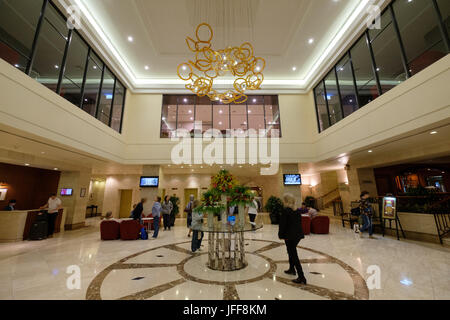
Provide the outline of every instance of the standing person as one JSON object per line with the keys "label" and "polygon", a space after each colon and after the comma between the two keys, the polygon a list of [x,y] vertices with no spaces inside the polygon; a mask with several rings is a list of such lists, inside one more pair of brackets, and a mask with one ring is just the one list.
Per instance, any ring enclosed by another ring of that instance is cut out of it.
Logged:
{"label": "standing person", "polygon": [[155,201],[152,208],[153,223],[154,227],[154,232],[153,237],[155,240],[158,236],[159,230],[159,226],[161,214],[161,208],[162,210],[161,201],[161,196],[160,198],[159,196],[155,198]]}
{"label": "standing person", "polygon": [[162,207],[161,212],[163,214],[164,224],[164,231],[166,231],[168,229],[170,232],[171,226],[171,213],[173,209],[173,205],[171,201],[170,202],[169,197],[167,194],[164,198],[164,200],[161,204]]}
{"label": "standing person", "polygon": [[189,237],[191,236],[192,228],[191,230],[192,216],[193,204],[194,200],[194,196],[192,195],[190,195],[190,200],[187,205],[184,211],[187,213],[187,228],[189,229],[188,236]]}
{"label": "standing person", "polygon": [[198,200],[194,200],[193,204],[192,219],[191,227],[193,231],[191,245],[192,252],[196,253],[196,251],[201,249],[201,245],[204,235],[203,231],[201,231],[201,229],[203,225],[203,213],[202,213],[197,210],[199,206],[199,202]]}
{"label": "standing person", "polygon": [[50,197],[45,205],[40,208],[41,209],[47,209],[48,215],[48,238],[52,238],[53,236],[54,231],[55,227],[55,222],[58,215],[59,210],[62,209],[62,201],[57,197],[55,193],[52,193]]}
{"label": "standing person", "polygon": [[175,193],[169,200],[171,201],[173,209],[170,215],[171,219],[171,227],[174,227],[176,218],[177,213],[178,215],[179,207],[179,198],[175,196],[177,195]]}
{"label": "standing person", "polygon": [[248,208],[248,213],[250,221],[250,223],[252,226],[252,230],[255,231],[256,229],[256,223],[255,223],[258,212],[258,203],[255,198],[254,200],[253,198],[253,206],[249,205]]}
{"label": "standing person", "polygon": [[360,217],[362,221],[362,227],[359,229],[360,237],[363,238],[363,232],[367,230],[369,234],[369,238],[374,239],[376,238],[373,235],[373,229],[372,216],[373,214],[372,207],[369,201],[370,194],[366,191],[363,191],[360,196],[359,204],[360,212]]}
{"label": "standing person", "polygon": [[130,214],[129,218],[133,219],[133,214],[135,207],[136,209],[137,204],[133,204],[131,213]]}
{"label": "standing person", "polygon": [[301,213],[295,208],[295,198],[290,194],[285,194],[283,198],[284,208],[280,218],[279,233],[279,238],[285,241],[289,258],[290,268],[284,272],[290,275],[297,275],[297,279],[293,280],[294,283],[306,285],[307,282],[302,269],[297,251],[297,246],[300,240],[304,238],[304,234],[302,228],[302,222]]}
{"label": "standing person", "polygon": [[140,202],[136,205],[132,212],[132,217],[134,220],[138,220],[141,225],[142,223],[142,214],[144,209],[144,205],[147,201],[147,199],[146,198],[142,198]]}
{"label": "standing person", "polygon": [[15,210],[15,206],[17,202],[17,201],[13,199],[9,201],[7,206],[4,209],[4,211],[13,211]]}

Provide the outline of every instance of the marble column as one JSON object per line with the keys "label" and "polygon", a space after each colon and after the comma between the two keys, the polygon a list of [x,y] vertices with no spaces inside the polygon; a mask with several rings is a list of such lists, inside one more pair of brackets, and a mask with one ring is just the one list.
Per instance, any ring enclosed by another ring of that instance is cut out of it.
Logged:
{"label": "marble column", "polygon": [[[58,197],[62,200],[62,204],[66,209],[65,229],[68,230],[78,229],[85,226],[86,209],[88,201],[88,196],[91,174],[90,172],[70,171],[63,171],[61,174],[58,189]],[[74,190],[72,196],[59,196],[62,188],[70,188]],[[81,197],[81,189],[85,189],[85,193],[84,197]]]}
{"label": "marble column", "polygon": [[[141,198],[147,198],[147,202],[144,206],[144,214],[147,215],[151,213],[151,210],[156,196],[161,195],[160,188],[160,187],[156,188],[141,188],[140,192]],[[156,176],[160,177],[160,166],[158,165],[145,165],[147,166],[143,166],[143,170],[142,175],[145,176]],[[161,184],[161,178],[160,180],[160,186]]]}
{"label": "marble column", "polygon": [[285,186],[284,183],[283,175],[286,174],[299,174],[299,168],[298,164],[281,164],[280,169],[278,173],[278,180],[280,192],[280,197],[282,198],[285,193],[289,193],[293,195],[295,198],[297,207],[300,207],[302,202],[302,197],[301,186]]}
{"label": "marble column", "polygon": [[350,201],[355,201],[359,200],[362,191],[368,191],[372,197],[377,197],[377,189],[375,180],[374,169],[372,168],[352,168],[347,171],[348,182],[349,184],[349,193]]}

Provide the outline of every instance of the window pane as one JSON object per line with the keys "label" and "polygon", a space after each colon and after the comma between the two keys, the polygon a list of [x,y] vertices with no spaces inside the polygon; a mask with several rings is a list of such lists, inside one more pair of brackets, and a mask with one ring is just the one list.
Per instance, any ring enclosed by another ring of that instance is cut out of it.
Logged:
{"label": "window pane", "polygon": [[[382,91],[384,93],[388,91],[394,87],[407,79],[406,72],[402,62],[400,43],[397,37],[391,15],[389,10],[382,15],[381,20],[383,29],[375,36],[371,36],[372,46]],[[370,30],[372,35],[374,30]]]}
{"label": "window pane", "polygon": [[[27,0],[2,0],[0,3],[0,41],[5,43],[9,46],[10,50],[16,51],[29,58],[31,54],[31,49],[43,2],[42,0],[35,0],[31,1]],[[14,65],[15,64],[20,63],[18,61],[11,60],[10,55],[2,50],[4,49],[0,44],[0,58],[2,58]],[[6,60],[4,57],[4,53],[7,58]]]}
{"label": "window pane", "polygon": [[[266,128],[268,132],[268,137],[281,137],[280,114],[278,100],[278,96],[264,96],[265,104],[265,114]],[[273,130],[278,130],[278,134],[274,134]]]}
{"label": "window pane", "polygon": [[86,81],[84,94],[83,101],[83,109],[94,117],[96,114],[96,108],[102,73],[103,64],[101,63],[99,58],[91,51],[86,77]]}
{"label": "window pane", "polygon": [[320,132],[321,132],[329,127],[329,120],[327,108],[326,104],[324,86],[322,81],[315,89],[316,105]]}
{"label": "window pane", "polygon": [[325,80],[326,91],[327,95],[329,112],[330,118],[330,124],[332,125],[336,123],[342,119],[342,114],[339,95],[337,87],[337,83],[334,68],[327,76]]}
{"label": "window pane", "polygon": [[248,104],[248,127],[257,131],[266,129],[265,128],[264,105],[264,97],[262,96],[252,96],[254,97],[249,97]]}
{"label": "window pane", "polygon": [[226,129],[230,129],[229,112],[229,105],[225,105],[219,102],[214,102],[213,105],[213,125],[214,129],[220,130],[224,136],[226,133]]}
{"label": "window pane", "polygon": [[103,78],[102,89],[100,97],[99,110],[98,108],[97,116],[100,121],[109,126],[109,120],[111,113],[114,85],[115,78],[113,74],[109,70],[108,68],[105,68],[104,76]]}
{"label": "window pane", "polygon": [[197,97],[196,105],[195,120],[196,122],[201,121],[202,125],[202,127],[196,127],[196,130],[198,130],[203,133],[208,130],[212,128],[212,104],[210,98],[206,96],[204,97]]}
{"label": "window pane", "polygon": [[35,60],[32,68],[32,72],[31,76],[36,80],[55,92],[56,90],[62,61],[67,40],[68,30],[65,25],[64,19],[56,12],[54,8],[51,5],[46,8],[45,18],[43,22],[37,45]]}
{"label": "window pane", "polygon": [[341,101],[343,108],[344,113],[344,117],[346,117],[358,109],[357,101],[354,86],[353,77],[352,73],[350,60],[347,54],[337,65],[336,68],[338,79],[339,87],[341,95]]}
{"label": "window pane", "polygon": [[195,96],[179,96],[178,99],[178,129],[183,128],[187,130],[193,134],[194,132],[194,110]]}
{"label": "window pane", "polygon": [[446,0],[437,0],[438,6],[444,23],[447,29],[447,35],[450,36],[450,1]]}
{"label": "window pane", "polygon": [[114,98],[111,123],[111,128],[118,132],[120,132],[121,126],[121,122],[124,104],[125,90],[125,89],[122,84],[118,81],[117,80],[114,94]]}
{"label": "window pane", "polygon": [[163,99],[162,115],[161,124],[161,138],[167,138],[175,136],[176,125],[177,115],[177,96],[169,96],[165,95]]}
{"label": "window pane", "polygon": [[[247,108],[246,104],[240,104],[238,105],[230,105],[231,115],[231,129],[238,130],[238,132],[242,133],[246,132],[247,128],[248,128],[247,117]],[[250,109],[248,112],[251,113]]]}
{"label": "window pane", "polygon": [[81,100],[81,90],[88,51],[88,47],[75,31],[72,35],[72,39],[69,48],[67,56],[65,71],[61,88],[61,96],[68,100],[77,106],[80,106]]}
{"label": "window pane", "polygon": [[351,51],[352,58],[357,86],[360,108],[378,97],[378,91],[376,82],[375,77],[373,72],[372,63],[369,50],[367,44],[365,36],[362,36],[355,45]]}
{"label": "window pane", "polygon": [[0,58],[13,65],[17,68],[23,72],[25,72],[27,65],[29,60],[23,56],[17,51],[5,44],[0,41]]}
{"label": "window pane", "polygon": [[[412,1],[404,0],[397,0],[393,5],[405,50],[411,74],[414,75],[446,55],[447,53],[439,27],[436,13],[431,0]],[[448,3],[448,0],[442,1]]]}

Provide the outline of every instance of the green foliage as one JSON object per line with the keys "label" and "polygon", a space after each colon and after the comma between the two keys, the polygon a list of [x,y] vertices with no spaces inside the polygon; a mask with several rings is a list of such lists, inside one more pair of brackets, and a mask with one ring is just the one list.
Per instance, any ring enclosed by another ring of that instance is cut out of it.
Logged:
{"label": "green foliage", "polygon": [[270,213],[270,217],[272,222],[272,224],[278,224],[280,216],[284,207],[281,199],[278,198],[274,196],[271,196],[267,201],[266,205],[265,206],[265,210]]}
{"label": "green foliage", "polygon": [[248,206],[246,205],[254,206],[253,202],[254,196],[254,195],[249,187],[238,185],[235,185],[230,193],[230,200],[229,205],[232,206],[237,206],[241,205]]}
{"label": "green foliage", "polygon": [[305,201],[307,207],[315,208],[316,206],[316,200],[315,198],[311,196],[307,196],[304,200],[304,203]]}
{"label": "green foliage", "polygon": [[201,204],[199,208],[198,209],[199,212],[207,213],[211,213],[215,215],[219,215],[220,213],[224,208],[224,207],[221,202],[221,193],[217,191],[217,189],[212,188],[207,191],[202,195]]}

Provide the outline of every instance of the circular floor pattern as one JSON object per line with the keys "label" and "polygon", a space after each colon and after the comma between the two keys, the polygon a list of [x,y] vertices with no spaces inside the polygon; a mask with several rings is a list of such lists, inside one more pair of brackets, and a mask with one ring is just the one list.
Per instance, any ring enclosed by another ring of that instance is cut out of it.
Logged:
{"label": "circular floor pattern", "polygon": [[[199,286],[197,296],[190,294],[192,300],[211,299],[237,300],[241,299],[239,291],[245,295],[252,291],[251,284],[256,292],[266,290],[265,299],[271,295],[267,284],[272,286],[272,291],[277,291],[277,295],[270,299],[279,299],[287,295],[289,299],[365,300],[369,298],[369,292],[364,280],[357,271],[340,260],[321,252],[312,249],[299,246],[299,255],[302,263],[308,283],[307,285],[298,285],[293,283],[291,277],[284,275],[282,271],[288,263],[283,243],[264,240],[245,239],[246,245],[248,266],[241,270],[229,272],[214,271],[206,267],[207,258],[206,249],[199,253],[193,254],[189,249],[190,242],[175,243],[142,251],[122,259],[106,268],[93,279],[87,290],[86,300],[116,299],[125,300],[143,300],[161,297],[164,293],[176,291],[176,295],[168,295],[174,299],[182,298],[183,294],[179,294],[187,283]],[[211,294],[201,295],[202,290]],[[216,295],[212,293],[216,289],[220,289]],[[282,291],[289,291],[289,294],[283,295]],[[261,295],[256,293],[260,300]]]}

